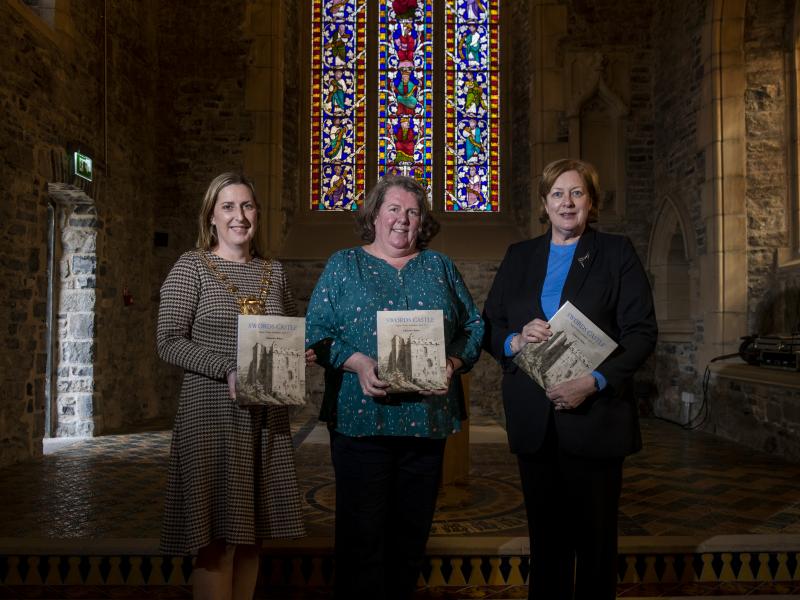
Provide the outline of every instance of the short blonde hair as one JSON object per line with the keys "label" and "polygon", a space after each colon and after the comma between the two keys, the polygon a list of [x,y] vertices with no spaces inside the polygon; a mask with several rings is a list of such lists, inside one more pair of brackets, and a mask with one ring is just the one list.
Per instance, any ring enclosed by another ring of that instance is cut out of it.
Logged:
{"label": "short blonde hair", "polygon": [[[207,189],[199,212],[198,223],[199,228],[196,247],[202,250],[211,250],[217,246],[219,242],[216,232],[216,228],[210,223],[219,193],[226,187],[233,185],[244,185],[248,187],[251,193],[253,201],[258,206],[254,185],[247,177],[240,173],[232,172],[226,172],[219,175],[212,180]],[[259,240],[263,225],[262,219],[258,218],[256,224],[256,231],[251,243],[250,251],[253,256],[262,256],[259,247]]]}
{"label": "short blonde hair", "polygon": [[591,207],[589,213],[589,222],[597,221],[599,204],[599,175],[596,168],[589,162],[577,159],[571,159],[567,158],[554,161],[545,166],[539,184],[538,189],[542,206],[540,221],[545,223],[548,219],[545,207],[548,195],[556,181],[561,175],[569,171],[576,171],[580,176],[591,202]]}

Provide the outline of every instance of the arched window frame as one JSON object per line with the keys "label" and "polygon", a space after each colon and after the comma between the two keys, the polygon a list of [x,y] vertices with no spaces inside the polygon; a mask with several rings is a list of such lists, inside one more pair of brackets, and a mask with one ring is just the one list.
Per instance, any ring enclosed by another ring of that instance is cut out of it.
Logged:
{"label": "arched window frame", "polygon": [[[485,199],[485,209],[478,214],[497,214],[500,200],[498,173],[502,158],[499,150],[501,105],[493,105],[493,98],[504,98],[499,81],[500,2],[480,5],[477,22],[473,13],[456,3],[427,2],[417,6],[413,18],[394,14],[387,1],[351,0],[339,6],[334,16],[325,0],[314,0],[310,16],[311,85],[310,200],[311,211],[330,212],[322,206],[340,200],[340,210],[355,209],[355,201],[361,203],[377,177],[384,172],[403,172],[427,182],[434,212],[473,212],[463,200],[470,187],[462,182],[475,170],[485,188],[470,197]],[[395,103],[394,76],[406,71],[417,88],[415,110]],[[416,43],[414,64],[394,51],[393,38],[406,23],[412,23]],[[410,122],[409,132],[414,132],[416,151],[400,154],[394,159],[391,137],[400,128],[400,121]],[[473,72],[481,101],[467,108],[452,102],[469,84],[467,76]],[[481,61],[475,63],[469,50],[470,29],[481,34]],[[475,125],[477,146],[464,141]],[[472,148],[473,158],[467,162],[460,153]],[[345,144],[332,143],[342,138],[333,132],[345,132]],[[463,143],[467,148],[454,152]],[[341,36],[335,29],[340,22]]]}
{"label": "arched window frame", "polygon": [[[697,296],[697,270],[696,266],[697,252],[695,237],[689,235],[691,219],[684,205],[667,196],[661,201],[651,232],[647,256],[648,271],[653,277],[653,289],[659,328],[659,337],[661,341],[672,342],[691,342],[696,330],[692,308],[698,304],[694,300]],[[677,318],[669,311],[669,286],[675,284],[670,279],[676,272],[675,265],[671,263],[670,254],[673,238],[676,232],[681,236],[684,264],[686,293],[688,294],[687,305],[687,314]]]}
{"label": "arched window frame", "polygon": [[787,106],[787,158],[789,182],[786,208],[789,246],[779,252],[779,263],[781,267],[795,268],[800,266],[800,0],[795,1],[793,25],[790,29],[791,33],[787,42],[786,58]]}
{"label": "arched window frame", "polygon": [[[349,212],[339,211],[324,212],[311,210],[309,196],[310,167],[307,160],[300,160],[298,167],[298,184],[299,192],[297,202],[291,209],[291,220],[283,239],[270,242],[270,248],[280,256],[300,259],[326,257],[332,252],[349,244],[358,243],[358,239],[353,233],[353,217]],[[445,213],[442,208],[441,192],[434,191],[434,213],[443,226],[432,246],[457,258],[501,258],[509,242],[520,239],[521,232],[512,214],[510,198],[501,199],[501,212],[497,213]],[[309,68],[299,92],[298,157],[308,157],[310,153],[311,126],[309,122],[311,77]],[[509,124],[507,66],[500,62],[500,162],[508,167],[510,153]],[[299,36],[300,65],[310,65],[313,32],[305,25]],[[501,17],[499,34],[501,47],[508,47],[506,27],[502,16],[509,0],[500,0]],[[310,3],[300,3],[297,21],[304,24],[310,23],[311,15]],[[510,168],[502,168],[499,184],[501,198],[508,188]],[[367,191],[377,180],[377,170],[366,169]],[[438,19],[436,35],[439,44],[443,44],[443,19]],[[440,109],[434,107],[436,127],[444,127],[444,116],[435,112]],[[367,97],[375,98],[374,84],[368,83]],[[376,41],[370,41],[366,52],[374,54]],[[367,139],[368,153],[375,151],[374,141]],[[434,82],[437,88],[445,89],[443,80]],[[434,151],[434,162],[445,160]]]}

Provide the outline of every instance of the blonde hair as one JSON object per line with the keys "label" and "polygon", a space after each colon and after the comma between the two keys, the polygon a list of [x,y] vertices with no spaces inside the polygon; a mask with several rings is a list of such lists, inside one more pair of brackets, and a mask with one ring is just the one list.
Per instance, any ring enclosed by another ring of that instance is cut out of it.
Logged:
{"label": "blonde hair", "polygon": [[[198,235],[196,243],[197,248],[203,250],[211,250],[217,246],[219,242],[216,232],[216,228],[211,224],[211,219],[219,193],[226,187],[233,185],[244,185],[249,188],[254,202],[258,206],[254,185],[247,177],[242,174],[234,172],[225,172],[214,178],[209,185],[204,196],[198,218]],[[250,251],[253,256],[262,256],[259,247],[259,240],[263,225],[259,217],[256,223],[256,232],[251,242]]]}

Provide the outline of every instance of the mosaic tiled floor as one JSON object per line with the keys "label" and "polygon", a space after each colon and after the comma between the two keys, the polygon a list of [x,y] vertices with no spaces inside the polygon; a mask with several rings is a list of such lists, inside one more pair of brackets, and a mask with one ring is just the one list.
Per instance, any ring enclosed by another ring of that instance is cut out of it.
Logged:
{"label": "mosaic tiled floor", "polygon": [[[800,466],[749,450],[701,432],[686,432],[659,421],[644,420],[645,450],[626,460],[620,520],[620,536],[682,536],[740,534],[800,533]],[[170,432],[164,430],[89,439],[70,444],[37,461],[1,469],[0,538],[76,539],[81,538],[158,538]],[[526,536],[525,521],[514,458],[508,452],[500,427],[472,423],[483,435],[473,436],[469,482],[443,489],[432,536]],[[315,428],[297,450],[298,473],[305,502],[310,537],[330,537],[333,524],[333,479],[325,433]]]}
{"label": "mosaic tiled floor", "polygon": [[[643,421],[645,450],[626,461],[620,520],[620,597],[771,596],[800,594],[800,466],[749,450],[701,432],[686,432],[658,420]],[[170,435],[167,429],[84,440],[62,446],[38,461],[0,470],[0,597],[149,598],[189,598],[185,582],[191,567],[177,560],[173,568],[155,556]],[[514,458],[508,452],[502,428],[488,419],[473,419],[471,431],[471,467],[468,481],[443,488],[432,533],[429,560],[419,598],[522,598],[527,574],[526,529]],[[294,420],[298,468],[310,537],[289,551],[297,557],[273,568],[272,582],[258,594],[264,598],[323,598],[330,580],[330,540],[333,524],[333,481],[325,432],[309,415],[299,414]],[[136,597],[133,572],[146,573],[147,592]],[[70,578],[84,586],[58,585],[58,595],[47,595],[48,583],[66,584]],[[286,586],[289,581],[313,582],[318,586]],[[122,556],[115,564],[99,557]],[[90,580],[102,584],[94,592]],[[40,585],[19,585],[36,579]]]}

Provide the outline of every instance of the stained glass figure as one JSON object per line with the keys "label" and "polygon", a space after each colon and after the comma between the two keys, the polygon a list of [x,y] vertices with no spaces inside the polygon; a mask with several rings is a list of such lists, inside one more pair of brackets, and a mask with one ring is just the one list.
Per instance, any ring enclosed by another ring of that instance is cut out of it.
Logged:
{"label": "stained glass figure", "polygon": [[431,189],[433,129],[433,57],[432,34],[433,28],[432,3],[409,0],[392,0],[379,2],[378,33],[378,176],[390,173],[412,176],[419,180],[427,190]]}
{"label": "stained glass figure", "polygon": [[326,26],[326,37],[329,41],[325,44],[324,61],[326,66],[337,68],[345,66],[352,62],[354,57],[353,34],[347,23],[340,22],[331,24]]}
{"label": "stained glass figure", "polygon": [[[378,9],[371,35],[377,34],[377,57],[370,57],[371,73],[366,73],[367,0],[311,0],[313,9],[312,38],[316,43],[312,52],[311,154],[311,209],[321,211],[355,211],[364,198],[367,166],[378,174],[405,174],[420,181],[432,199],[434,177],[444,176],[445,212],[499,212],[499,0],[448,0],[437,5],[436,18],[445,17],[443,55],[433,56],[434,4],[432,0],[379,0],[369,5]],[[443,105],[436,113],[444,116],[444,138],[434,140],[434,98]],[[377,130],[377,152],[367,163],[365,132]],[[444,89],[434,90],[434,65],[444,65]],[[376,83],[377,98],[365,98],[367,78]],[[433,165],[434,143],[442,145],[443,164]],[[367,101],[378,103],[367,124]]]}
{"label": "stained glass figure", "polygon": [[445,30],[446,34],[445,71],[446,98],[445,151],[446,170],[445,183],[445,211],[499,212],[499,30],[498,0],[457,0],[445,3]]}
{"label": "stained glass figure", "polygon": [[313,210],[327,211],[356,210],[364,195],[365,143],[366,112],[365,107],[366,64],[365,60],[366,34],[366,0],[313,0],[312,38],[319,41],[312,53],[311,160],[311,206]]}

